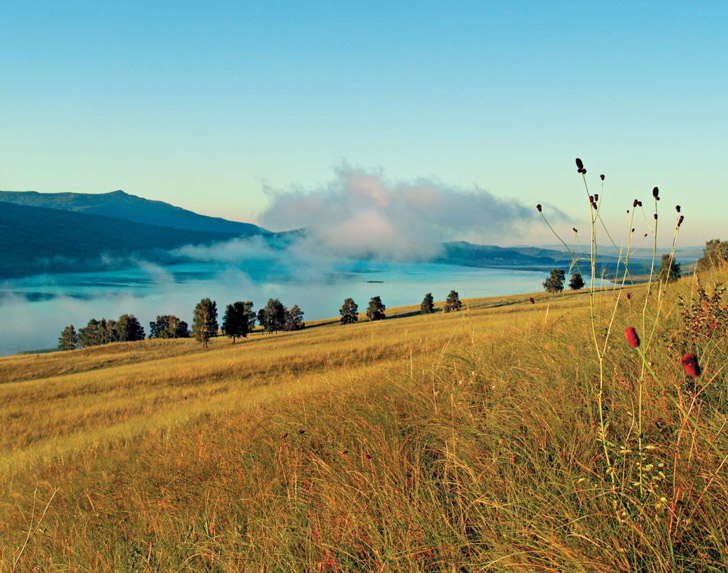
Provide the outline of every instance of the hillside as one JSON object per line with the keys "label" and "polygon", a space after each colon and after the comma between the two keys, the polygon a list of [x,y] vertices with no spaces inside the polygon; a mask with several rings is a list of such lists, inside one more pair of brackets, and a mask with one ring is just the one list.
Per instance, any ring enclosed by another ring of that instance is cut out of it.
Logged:
{"label": "hillside", "polygon": [[149,200],[120,191],[98,194],[64,193],[40,193],[33,191],[18,192],[0,191],[0,202],[12,203],[27,206],[48,208],[92,215],[108,216],[139,223],[184,230],[243,236],[267,234],[266,230],[253,224],[230,221],[225,219],[206,216],[160,201]]}
{"label": "hillside", "polygon": [[174,229],[133,222],[111,217],[5,203],[0,203],[0,278],[18,277],[41,273],[66,272],[103,269],[109,265],[116,266],[124,263],[112,260],[116,258],[125,260],[140,255],[163,261],[165,257],[164,251],[190,244],[200,244],[229,239],[238,235],[231,233],[214,233]]}
{"label": "hillside", "polygon": [[[342,326],[334,319],[309,325],[305,331],[272,335],[254,334],[240,344],[217,338],[206,351],[192,340],[122,343],[65,353],[0,359],[0,417],[0,489],[0,568],[9,569],[16,559],[24,571],[60,563],[67,569],[131,570],[628,571],[720,570],[728,560],[725,526],[728,491],[723,469],[728,446],[725,421],[728,320],[713,313],[711,327],[697,331],[681,318],[676,294],[693,295],[698,309],[706,308],[691,280],[649,297],[646,314],[644,286],[596,293],[591,328],[589,293],[519,296],[469,300],[463,313],[418,315],[418,306],[387,310],[389,320]],[[706,373],[700,379],[688,378],[679,362],[687,336]],[[629,324],[638,327],[650,365],[647,372],[622,333]],[[593,336],[604,337],[613,319],[612,335],[600,362],[594,354]],[[720,276],[703,278],[709,293]]]}

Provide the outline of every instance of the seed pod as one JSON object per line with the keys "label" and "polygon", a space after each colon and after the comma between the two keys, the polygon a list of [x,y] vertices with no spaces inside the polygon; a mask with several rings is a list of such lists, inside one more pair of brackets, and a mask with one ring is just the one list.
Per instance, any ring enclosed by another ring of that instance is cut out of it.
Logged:
{"label": "seed pod", "polygon": [[681,215],[678,221],[677,225],[679,228],[684,220],[684,216],[682,215]]}
{"label": "seed pod", "polygon": [[659,191],[658,187],[654,187],[652,193],[652,194],[655,199],[659,199]]}
{"label": "seed pod", "polygon": [[576,165],[579,170],[583,169],[583,163],[581,159],[577,157],[575,161],[576,163]]}
{"label": "seed pod", "polygon": [[681,207],[682,206],[678,205],[677,204],[675,208],[677,213],[680,213],[681,211]]}
{"label": "seed pod", "polygon": [[542,206],[543,205],[539,204],[538,203],[536,207],[538,212],[541,213],[542,211]]}
{"label": "seed pod", "polygon": [[600,178],[603,182],[605,178],[605,176],[606,175],[602,174],[601,173]]}
{"label": "seed pod", "polygon": [[594,202],[597,202],[599,200],[599,196],[600,195],[596,194],[594,196]]}

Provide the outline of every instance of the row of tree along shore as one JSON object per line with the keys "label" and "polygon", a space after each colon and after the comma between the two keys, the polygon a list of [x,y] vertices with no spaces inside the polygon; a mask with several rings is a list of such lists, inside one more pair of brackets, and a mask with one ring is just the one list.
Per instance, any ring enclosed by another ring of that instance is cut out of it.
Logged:
{"label": "row of tree along shore", "polygon": [[[252,301],[238,301],[227,305],[222,324],[222,334],[231,338],[233,343],[239,338],[244,338],[253,331],[257,323],[264,333],[305,329],[304,312],[297,304],[289,309],[278,300],[270,298],[266,306],[254,313]],[[124,314],[117,320],[103,318],[99,320],[91,319],[86,326],[76,330],[73,324],[65,327],[60,336],[58,346],[59,350],[70,350],[118,342],[145,340],[145,329],[134,315]],[[192,336],[207,347],[209,339],[218,335],[219,330],[217,306],[215,301],[205,297],[196,305],[193,315],[193,324],[191,332],[187,323],[174,315],[159,315],[155,321],[150,322],[149,338],[188,338]],[[658,280],[677,280],[681,275],[681,266],[669,255],[663,255],[657,275]],[[543,284],[545,290],[553,294],[564,290],[565,270],[553,268]],[[352,298],[346,298],[340,310],[340,324],[351,324],[358,322],[358,306]],[[379,295],[370,299],[366,314],[370,322],[386,318],[386,308]],[[443,308],[444,312],[460,311],[462,305],[457,292],[451,289]],[[570,290],[580,290],[586,285],[580,272],[571,274],[569,285]],[[428,314],[434,312],[434,300],[431,293],[427,293],[420,306],[421,313]],[[726,244],[716,240],[708,243],[708,247],[714,246],[714,250],[722,249],[721,253],[728,251]],[[698,261],[699,265],[708,255]]]}
{"label": "row of tree along shore", "polygon": [[[221,327],[218,323],[218,309],[215,301],[205,297],[196,305],[193,312],[193,322],[191,331],[187,322],[174,315],[159,315],[150,325],[148,339],[188,338],[193,337],[207,347],[210,338],[217,336],[219,332],[235,341],[239,338],[244,338],[255,329],[257,323],[263,333],[300,330],[305,328],[304,311],[296,304],[289,309],[277,299],[271,298],[265,306],[254,313],[252,301],[238,301],[227,305]],[[116,342],[127,342],[144,340],[147,336],[144,327],[134,315],[124,314],[117,320],[103,318],[99,321],[93,318],[88,321],[87,325],[76,330],[74,325],[66,326],[60,334],[58,350],[70,350],[95,346]],[[340,310],[340,324],[351,324],[358,322],[358,306],[352,298],[346,298]],[[370,322],[386,318],[386,308],[379,295],[370,299],[366,314]],[[445,303],[444,312],[459,311],[462,305],[457,292],[451,289]],[[427,293],[420,306],[422,314],[434,312],[434,300],[431,293]]]}

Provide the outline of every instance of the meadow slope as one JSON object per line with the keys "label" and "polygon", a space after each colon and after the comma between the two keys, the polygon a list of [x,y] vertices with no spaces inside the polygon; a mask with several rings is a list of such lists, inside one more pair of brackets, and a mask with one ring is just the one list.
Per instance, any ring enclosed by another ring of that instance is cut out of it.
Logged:
{"label": "meadow slope", "polygon": [[[462,313],[419,315],[419,307],[388,309],[386,321],[340,326],[336,320],[315,322],[302,332],[252,336],[233,345],[228,339],[214,339],[207,350],[190,340],[121,343],[70,352],[0,358],[0,569],[59,571],[420,570],[629,571],[722,570],[728,558],[725,522],[728,494],[723,468],[728,447],[725,375],[727,314],[721,291],[711,286],[724,275],[703,278],[713,299],[697,327],[685,319],[676,294],[704,306],[694,277],[651,294],[645,305],[645,287],[597,293],[591,306],[589,293],[523,296],[468,300]],[[705,373],[697,380],[687,377],[679,361],[687,346],[697,353]],[[638,327],[648,368],[621,334],[628,325]],[[604,350],[600,361],[594,352],[595,339]]]}

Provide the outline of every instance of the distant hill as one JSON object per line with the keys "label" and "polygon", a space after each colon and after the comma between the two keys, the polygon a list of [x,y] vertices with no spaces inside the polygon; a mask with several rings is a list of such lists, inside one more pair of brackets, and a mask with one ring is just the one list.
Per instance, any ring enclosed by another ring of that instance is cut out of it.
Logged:
{"label": "distant hill", "polygon": [[240,236],[268,234],[267,230],[252,224],[201,215],[161,201],[149,200],[120,191],[100,194],[60,193],[39,193],[35,191],[0,191],[0,202],[10,203],[32,207],[41,207],[93,215],[109,216],[134,222],[183,230],[234,234]]}
{"label": "distant hill", "polygon": [[0,202],[0,278],[26,276],[34,274],[95,270],[112,267],[117,268],[132,257],[142,255],[149,259],[163,262],[167,256],[166,251],[190,244],[202,244],[228,240],[241,235],[236,232],[218,233],[184,230],[132,222],[118,218]]}

